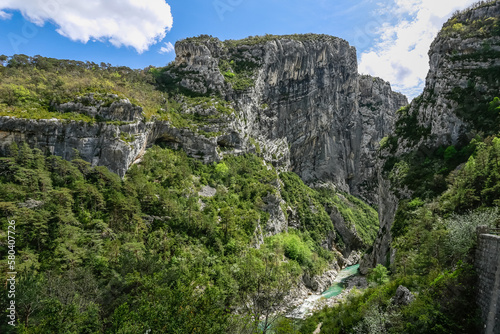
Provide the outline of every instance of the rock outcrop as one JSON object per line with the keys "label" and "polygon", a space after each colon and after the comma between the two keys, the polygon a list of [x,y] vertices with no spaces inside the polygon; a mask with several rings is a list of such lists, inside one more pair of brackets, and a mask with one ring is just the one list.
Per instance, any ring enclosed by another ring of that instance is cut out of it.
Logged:
{"label": "rock outcrop", "polygon": [[[377,181],[376,164],[379,141],[393,129],[396,110],[407,103],[406,97],[391,90],[389,83],[377,78],[358,74],[356,50],[344,40],[332,36],[312,35],[267,36],[236,41],[222,41],[206,36],[188,39],[176,43],[176,61],[162,70],[158,81],[181,93],[175,97],[177,119],[166,110],[159,111],[158,115],[146,119],[141,107],[132,104],[128,99],[112,94],[88,94],[62,104],[52,104],[52,108],[62,113],[79,113],[94,118],[94,122],[72,121],[53,119],[41,120],[0,117],[0,154],[7,154],[10,144],[23,142],[69,160],[77,156],[95,165],[105,166],[123,177],[130,166],[140,161],[147,148],[155,144],[183,150],[189,155],[207,163],[218,162],[228,155],[255,153],[281,171],[294,171],[308,184],[319,181],[333,184],[338,190],[357,195],[372,204],[377,202],[376,186]],[[260,247],[264,236],[276,234],[301,225],[295,208],[288,207],[280,195],[278,180],[275,193],[262,198],[264,211],[269,214],[268,222],[260,222],[255,232],[255,247]],[[348,257],[358,253],[352,251],[367,247],[339,215],[331,214],[337,218],[337,228],[348,247],[343,256]],[[327,232],[323,245],[330,250],[334,250],[335,232]],[[307,281],[314,287],[316,281],[320,289],[326,283],[311,276]],[[351,263],[340,254],[341,263]],[[201,101],[191,97],[202,95]]]}
{"label": "rock outcrop", "polygon": [[74,159],[77,153],[81,158],[95,165],[106,166],[112,171],[123,177],[130,166],[141,159],[147,147],[158,142],[164,143],[175,149],[182,148],[189,154],[206,162],[218,161],[222,158],[217,149],[217,142],[215,138],[207,138],[187,129],[179,129],[171,126],[170,122],[145,122],[141,121],[119,124],[102,122],[92,123],[60,120],[56,119],[42,120],[22,119],[10,117],[0,117],[0,154],[7,154],[8,149],[13,142],[19,143],[25,142],[32,146],[62,157],[68,160]]}
{"label": "rock outcrop", "polygon": [[406,306],[413,302],[415,300],[415,296],[411,293],[409,289],[401,285],[399,285],[394,296],[392,301],[393,305],[400,306]]}
{"label": "rock outcrop", "polygon": [[141,107],[134,105],[126,98],[121,99],[117,94],[108,94],[106,95],[94,93],[87,94],[88,95],[77,97],[75,101],[70,101],[65,103],[59,104],[52,103],[52,107],[59,112],[69,112],[82,113],[88,116],[106,121],[133,122],[142,120],[144,116]]}
{"label": "rock outcrop", "polygon": [[[265,158],[284,169],[290,169],[299,174],[304,181],[326,180],[331,181],[341,190],[359,195],[370,202],[376,202],[372,190],[376,188],[376,154],[380,140],[389,133],[393,125],[395,111],[407,103],[406,97],[391,90],[389,84],[381,79],[358,75],[355,49],[342,39],[321,35],[299,35],[295,36],[252,38],[246,40],[221,42],[214,38],[195,38],[176,43],[176,65],[167,75],[177,79],[184,72],[192,79],[179,82],[184,88],[198,92],[217,91],[227,99],[234,101],[239,114],[239,120],[233,124],[234,133],[239,133],[241,143],[245,143],[245,138],[251,138],[257,142]],[[215,66],[217,57],[220,71]],[[246,86],[241,83],[252,82]]]}
{"label": "rock outcrop", "polygon": [[[376,200],[372,190],[376,180],[375,160],[379,141],[389,132],[393,125],[395,111],[408,102],[403,95],[392,92],[388,83],[376,78],[358,75],[355,49],[342,39],[323,35],[295,35],[291,36],[268,36],[237,41],[222,42],[215,38],[201,37],[184,40],[176,44],[176,61],[164,74],[166,79],[185,90],[199,94],[217,94],[233,105],[235,112],[221,122],[206,125],[201,129],[183,128],[166,121],[144,121],[141,108],[115,95],[90,95],[53,107],[62,112],[76,112],[99,118],[97,123],[70,122],[57,120],[29,120],[4,117],[0,118],[0,153],[5,153],[10,143],[23,141],[68,159],[73,157],[74,149],[78,150],[81,157],[95,165],[103,165],[123,176],[132,163],[138,161],[146,148],[159,142],[174,148],[182,148],[190,155],[208,162],[219,161],[226,154],[258,153],[266,160],[282,170],[293,170],[305,181],[325,180],[333,182],[340,190],[359,195],[373,204]],[[204,111],[197,106],[183,112],[203,115]],[[217,133],[213,136],[204,136],[208,132]]]}
{"label": "rock outcrop", "polygon": [[343,217],[336,207],[333,207],[329,213],[334,226],[336,231],[341,237],[345,245],[344,252],[343,256],[349,256],[353,250],[361,249],[365,249],[369,245],[365,245],[363,241],[359,235],[358,235],[354,225],[351,221],[350,225]]}
{"label": "rock outcrop", "polygon": [[[500,1],[479,4],[470,9],[457,14],[447,22],[432,44],[429,53],[430,68],[426,80],[426,84],[422,95],[414,99],[404,114],[399,114],[396,121],[401,123],[402,130],[398,134],[397,143],[393,152],[384,151],[386,157],[398,157],[411,152],[431,152],[441,146],[468,144],[477,133],[491,134],[497,124],[497,111],[488,109],[488,105],[500,92],[500,80],[498,74],[500,70]],[[392,184],[382,173],[383,160],[379,167],[379,183],[378,200],[380,229],[372,251],[361,261],[360,272],[367,273],[368,269],[379,263],[389,266],[394,257],[394,252],[391,248],[392,237],[391,230],[399,199],[394,190],[397,190],[401,197],[410,195],[407,189],[396,189],[399,185]]]}

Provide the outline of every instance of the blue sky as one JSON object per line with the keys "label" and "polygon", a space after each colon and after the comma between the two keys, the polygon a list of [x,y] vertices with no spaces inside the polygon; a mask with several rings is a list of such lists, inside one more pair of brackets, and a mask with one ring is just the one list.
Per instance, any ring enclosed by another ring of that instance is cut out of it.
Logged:
{"label": "blue sky", "polygon": [[421,92],[427,70],[427,51],[432,40],[439,29],[453,11],[469,6],[474,0],[340,0],[336,1],[320,0],[166,0],[22,0],[0,0],[0,54],[11,55],[18,53],[50,57],[109,63],[137,68],[166,65],[176,57],[171,47],[176,41],[187,37],[208,34],[222,39],[240,39],[251,35],[307,33],[318,33],[334,35],[345,39],[357,48],[360,72],[379,76],[391,82],[394,89],[413,97]]}

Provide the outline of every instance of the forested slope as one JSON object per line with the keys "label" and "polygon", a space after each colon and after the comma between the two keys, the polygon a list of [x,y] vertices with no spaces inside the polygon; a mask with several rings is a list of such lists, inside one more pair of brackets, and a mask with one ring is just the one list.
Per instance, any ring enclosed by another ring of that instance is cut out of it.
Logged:
{"label": "forested slope", "polygon": [[[477,226],[499,227],[500,221],[498,208],[500,197],[499,161],[500,147],[500,115],[498,66],[500,38],[500,1],[481,1],[465,10],[454,14],[445,24],[429,50],[430,68],[423,94],[397,112],[394,132],[382,140],[380,154],[379,190],[386,195],[380,202],[379,211],[381,225],[373,251],[364,258],[360,268],[376,281],[368,291],[351,296],[349,301],[336,308],[326,309],[306,321],[302,330],[308,333],[313,331],[319,322],[323,322],[322,332],[338,333],[480,333],[484,328],[476,302],[478,287],[474,263]],[[400,285],[404,286],[414,295],[401,302]]]}
{"label": "forested slope", "polygon": [[[7,220],[16,221],[17,281],[18,333],[139,333],[149,329],[165,333],[212,333],[250,331],[256,325],[251,317],[264,317],[279,309],[286,309],[285,298],[297,284],[303,273],[318,274],[331,266],[339,254],[320,244],[334,227],[323,205],[325,197],[339,202],[336,192],[325,190],[321,193],[304,185],[298,177],[291,173],[278,174],[275,169],[254,155],[229,157],[219,164],[205,165],[182,152],[156,146],[148,150],[141,163],[132,167],[123,180],[103,167],[94,167],[79,158],[67,161],[55,156],[45,155],[39,150],[13,144],[8,157],[0,158],[0,198],[2,270],[7,271]],[[282,205],[295,211],[297,226],[284,233],[265,237],[261,227],[270,218],[263,199],[280,191],[285,199]],[[367,208],[359,204],[350,204],[350,212],[364,212]],[[1,293],[2,304],[8,301],[6,293]],[[2,333],[11,329],[2,321]]]}

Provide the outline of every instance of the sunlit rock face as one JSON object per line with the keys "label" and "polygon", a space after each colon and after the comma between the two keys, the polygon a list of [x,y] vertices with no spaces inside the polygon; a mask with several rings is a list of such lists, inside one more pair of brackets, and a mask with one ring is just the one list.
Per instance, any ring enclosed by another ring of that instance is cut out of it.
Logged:
{"label": "sunlit rock face", "polygon": [[[392,92],[389,84],[381,79],[358,75],[355,49],[342,39],[324,35],[267,36],[258,42],[254,39],[222,42],[214,38],[194,38],[176,43],[176,60],[164,73],[185,91],[207,96],[216,95],[232,103],[235,113],[207,126],[216,136],[207,137],[192,129],[175,128],[170,122],[150,120],[145,122],[140,106],[132,105],[127,99],[114,101],[105,105],[91,96],[61,105],[54,105],[57,110],[83,113],[109,122],[90,124],[52,120],[29,120],[2,118],[0,124],[3,138],[0,149],[5,152],[12,141],[23,141],[71,160],[75,148],[81,157],[95,165],[102,165],[123,176],[131,164],[139,160],[147,147],[159,142],[178,149],[184,149],[187,153],[208,163],[221,160],[225,154],[257,153],[280,170],[293,170],[307,183],[319,180],[332,182],[340,190],[359,195],[372,203],[376,203],[376,154],[379,142],[392,128],[395,111],[408,102],[402,94]],[[234,72],[236,78],[244,76],[243,84],[227,79],[227,71]],[[203,114],[203,110],[190,111]]]}
{"label": "sunlit rock face", "polygon": [[[392,130],[396,110],[408,103],[406,97],[392,91],[389,84],[382,79],[358,75],[356,51],[343,39],[324,35],[296,35],[222,42],[214,38],[196,38],[179,42],[176,46],[177,59],[171,73],[173,77],[188,76],[179,83],[187,89],[201,93],[213,91],[234,102],[240,117],[234,122],[233,131],[241,137],[239,142],[251,149],[251,145],[244,138],[252,138],[258,142],[264,157],[278,167],[294,171],[306,182],[310,183],[318,180],[331,181],[341,190],[359,195],[372,203],[376,203],[376,154],[380,140]],[[224,78],[229,70],[238,76],[238,64],[245,64],[252,73],[252,84],[242,89]],[[225,69],[224,63],[229,64]]]}
{"label": "sunlit rock face", "polygon": [[[413,100],[407,112],[416,118],[415,126],[419,126],[425,134],[418,139],[398,138],[397,151],[389,155],[396,156],[415,151],[431,152],[436,148],[442,146],[467,144],[478,133],[489,133],[495,126],[496,112],[491,113],[487,110],[488,104],[500,92],[500,22],[500,2],[494,2],[487,4],[478,4],[477,7],[457,14],[446,23],[432,44],[429,53],[429,69],[423,94]],[[367,255],[361,263],[360,270],[363,274],[379,263],[390,265],[394,256],[394,251],[391,247],[391,229],[397,208],[398,199],[393,192],[394,186],[380,174],[379,179],[379,211],[380,229],[371,254]],[[397,190],[410,196],[405,188]]]}

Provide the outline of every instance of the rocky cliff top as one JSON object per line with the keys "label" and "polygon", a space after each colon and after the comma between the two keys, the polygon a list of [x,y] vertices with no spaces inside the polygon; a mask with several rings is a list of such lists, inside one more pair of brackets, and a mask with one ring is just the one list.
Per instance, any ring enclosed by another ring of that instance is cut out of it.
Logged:
{"label": "rocky cliff top", "polygon": [[391,90],[390,84],[380,79],[358,74],[356,51],[348,42],[340,38],[324,35],[307,34],[279,36],[270,35],[251,37],[237,41],[222,41],[209,36],[201,36],[180,41],[176,45],[176,61],[165,73],[166,81],[175,82],[185,90],[199,94],[217,94],[234,103],[239,117],[245,124],[235,125],[240,136],[252,139],[263,150],[272,152],[265,157],[284,168],[296,171],[305,181],[326,180],[331,181],[344,191],[356,193],[373,202],[374,168],[379,141],[390,132],[394,122],[394,112],[407,103],[406,97]]}
{"label": "rocky cliff top", "polygon": [[[149,93],[150,87],[139,88],[146,91],[155,101],[144,114],[139,106],[133,105],[123,96],[101,92],[89,94],[50,105],[58,112],[85,116],[97,121],[88,136],[63,122],[48,127],[40,121],[3,120],[0,125],[6,139],[0,145],[4,150],[10,142],[25,140],[34,146],[46,148],[58,155],[71,157],[73,148],[78,149],[83,158],[95,164],[103,164],[122,175],[134,161],[139,161],[146,148],[156,143],[182,149],[206,162],[220,161],[224,156],[251,152],[259,155],[282,171],[292,170],[308,182],[324,181],[334,183],[340,190],[360,195],[374,204],[375,162],[380,140],[390,132],[394,124],[395,111],[407,103],[406,97],[391,90],[390,84],[380,79],[358,75],[356,50],[343,39],[325,35],[306,34],[279,36],[269,35],[224,41],[208,36],[189,38],[176,43],[176,61],[162,69],[151,68],[147,74],[154,76],[157,86]],[[119,80],[121,71],[110,73],[110,81]],[[30,132],[23,131],[23,124],[30,127]],[[83,76],[90,65],[84,64]],[[132,124],[114,124],[115,120]],[[114,158],[103,157],[104,152]],[[137,73],[131,80],[138,81]]]}
{"label": "rocky cliff top", "polygon": [[394,256],[394,250],[391,250],[391,229],[400,199],[416,197],[431,198],[439,194],[446,189],[446,176],[469,156],[468,145],[475,136],[484,137],[497,133],[500,129],[500,116],[496,99],[500,92],[500,1],[480,2],[466,10],[457,13],[444,24],[443,28],[433,42],[429,52],[429,62],[430,66],[423,93],[412,101],[410,105],[399,110],[395,119],[395,132],[384,140],[382,155],[386,156],[382,173],[379,178],[379,208],[380,230],[371,255],[367,256],[361,266],[361,271],[366,272],[368,267],[378,263],[387,264]]}
{"label": "rocky cliff top", "polygon": [[426,79],[426,84],[423,94],[414,100],[407,114],[418,114],[418,125],[422,129],[421,136],[412,138],[403,138],[401,143],[410,146],[419,142],[428,146],[433,146],[465,144],[478,132],[493,133],[498,129],[497,114],[488,110],[489,103],[497,96],[500,88],[499,74],[500,70],[500,1],[492,1],[485,3],[479,3],[467,10],[457,13],[444,24],[442,29],[432,44],[429,53],[429,59],[430,69]]}

